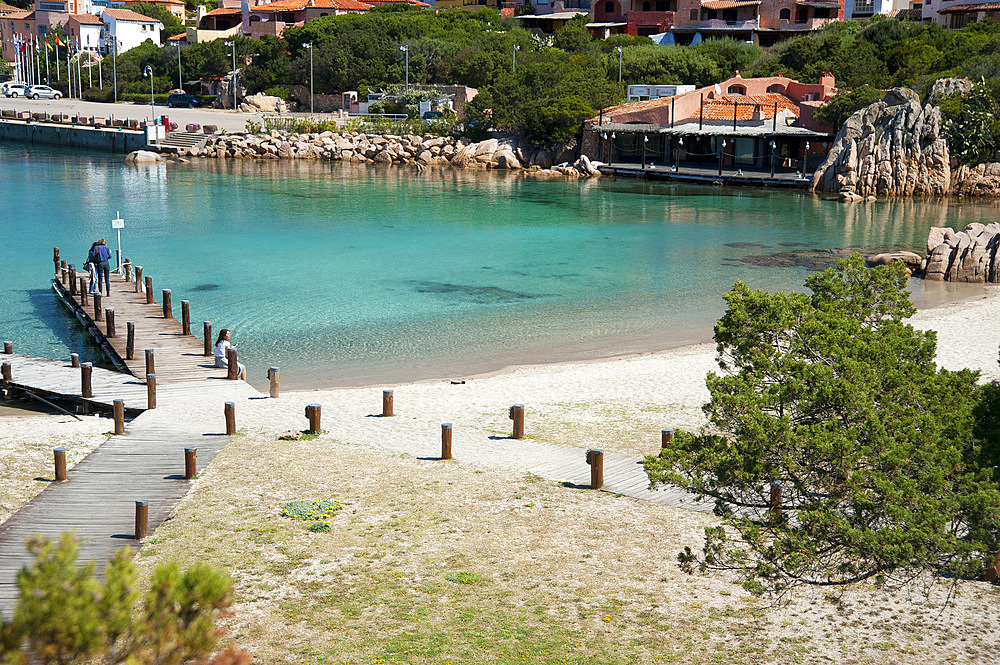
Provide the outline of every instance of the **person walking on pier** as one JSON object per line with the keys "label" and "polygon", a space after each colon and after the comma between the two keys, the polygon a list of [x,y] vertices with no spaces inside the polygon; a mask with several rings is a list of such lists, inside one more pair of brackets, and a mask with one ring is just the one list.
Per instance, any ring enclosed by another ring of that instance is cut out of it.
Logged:
{"label": "person walking on pier", "polygon": [[96,268],[98,280],[98,293],[101,293],[101,284],[103,283],[106,295],[110,297],[110,270],[109,261],[111,256],[110,251],[107,247],[105,240],[101,238],[94,249],[94,258],[96,261]]}
{"label": "person walking on pier", "polygon": [[[214,354],[217,367],[228,369],[228,360],[226,354],[227,349],[231,346],[235,349],[235,345],[230,345],[230,331],[226,328],[221,329],[215,345]],[[239,379],[246,381],[246,369],[244,364],[237,362],[237,375]]]}
{"label": "person walking on pier", "polygon": [[92,294],[98,293],[97,260],[95,256],[95,250],[98,244],[97,242],[94,242],[89,250],[87,260],[84,266],[88,271],[89,275],[89,292]]}

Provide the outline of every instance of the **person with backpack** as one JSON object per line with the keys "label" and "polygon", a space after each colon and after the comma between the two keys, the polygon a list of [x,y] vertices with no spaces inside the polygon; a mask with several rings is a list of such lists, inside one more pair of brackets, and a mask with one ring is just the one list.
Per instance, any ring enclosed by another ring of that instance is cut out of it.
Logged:
{"label": "person with backpack", "polygon": [[94,249],[94,256],[98,280],[98,288],[97,292],[101,293],[101,285],[103,282],[105,294],[110,297],[110,267],[109,263],[111,256],[110,251],[106,245],[105,239],[101,238]]}
{"label": "person with backpack", "polygon": [[97,242],[94,242],[91,247],[88,253],[88,257],[84,267],[89,272],[89,293],[92,294],[98,293],[97,260],[95,256],[95,250],[98,244]]}

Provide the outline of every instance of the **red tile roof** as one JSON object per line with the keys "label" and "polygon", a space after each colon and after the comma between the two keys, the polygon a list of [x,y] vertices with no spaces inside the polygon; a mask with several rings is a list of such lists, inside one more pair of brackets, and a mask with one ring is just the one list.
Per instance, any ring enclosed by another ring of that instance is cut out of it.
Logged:
{"label": "red tile roof", "polygon": [[239,15],[243,12],[240,7],[230,7],[228,8],[218,8],[210,11],[205,14],[205,16],[235,15]]}
{"label": "red tile roof", "polygon": [[104,24],[98,16],[86,13],[84,14],[74,14],[69,16],[69,18],[82,25],[88,25],[103,26]]}
{"label": "red tile roof", "polygon": [[174,42],[186,41],[186,32],[184,33],[180,33],[176,35],[167,38],[167,41]]}
{"label": "red tile roof", "polygon": [[411,5],[419,7],[426,8],[433,7],[429,4],[418,0],[376,0],[371,4],[378,5],[400,2],[406,3]]}
{"label": "red tile roof", "polygon": [[0,15],[14,12],[21,11],[20,9],[7,4],[0,1]]}
{"label": "red tile roof", "polygon": [[34,12],[25,10],[16,10],[13,12],[9,13],[4,16],[4,18],[17,20],[24,19],[34,19]]}
{"label": "red tile roof", "polygon": [[162,23],[156,19],[140,14],[132,10],[126,9],[105,9],[103,13],[117,20],[128,22],[159,23],[162,27]]}
{"label": "red tile roof", "polygon": [[312,0],[312,5],[309,0],[276,0],[276,1],[251,8],[251,11],[267,13],[304,10],[308,8],[327,9],[346,11],[368,11],[372,6],[356,0]]}
{"label": "red tile roof", "polygon": [[747,95],[729,94],[715,100],[706,100],[704,104],[704,117],[708,120],[732,120],[735,111],[737,120],[752,120],[756,111],[759,119],[768,119],[773,118],[775,105],[781,110],[791,111],[798,118],[799,109],[797,104],[785,95],[774,93],[769,93],[762,95]]}
{"label": "red tile roof", "polygon": [[719,10],[736,8],[749,6],[760,5],[762,0],[702,0],[700,6],[707,9]]}
{"label": "red tile roof", "polygon": [[1000,10],[1000,2],[990,2],[992,3],[968,4],[956,5],[938,10],[938,13],[968,13],[978,11],[985,11]]}

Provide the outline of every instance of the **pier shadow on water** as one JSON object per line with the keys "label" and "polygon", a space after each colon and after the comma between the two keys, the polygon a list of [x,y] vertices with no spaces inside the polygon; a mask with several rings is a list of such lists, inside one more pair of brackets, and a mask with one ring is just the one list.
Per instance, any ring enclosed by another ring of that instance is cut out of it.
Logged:
{"label": "pier shadow on water", "polygon": [[51,289],[30,289],[26,292],[35,317],[28,329],[37,329],[42,336],[44,330],[55,336],[58,341],[74,352],[79,353],[81,362],[90,362],[96,367],[113,370],[114,366],[109,363],[92,337],[88,335],[74,315],[70,312]]}

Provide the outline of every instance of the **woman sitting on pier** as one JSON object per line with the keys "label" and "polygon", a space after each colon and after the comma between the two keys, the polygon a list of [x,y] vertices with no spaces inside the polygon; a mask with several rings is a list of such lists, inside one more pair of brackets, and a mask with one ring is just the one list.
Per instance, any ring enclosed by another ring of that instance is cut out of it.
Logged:
{"label": "woman sitting on pier", "polygon": [[[230,345],[230,331],[224,328],[220,330],[215,346],[214,353],[217,368],[228,368],[228,362],[226,354],[227,349],[231,347],[235,349],[235,345]],[[246,380],[246,367],[241,363],[237,362],[237,375],[239,379]]]}

